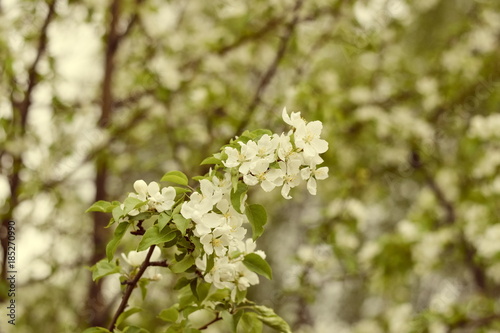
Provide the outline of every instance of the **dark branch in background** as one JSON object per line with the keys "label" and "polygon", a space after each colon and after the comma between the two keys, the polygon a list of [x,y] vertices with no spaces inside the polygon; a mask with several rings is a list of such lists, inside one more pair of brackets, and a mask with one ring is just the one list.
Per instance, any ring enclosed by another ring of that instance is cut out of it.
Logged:
{"label": "dark branch in background", "polygon": [[303,0],[297,0],[293,9],[293,15],[291,21],[286,26],[284,36],[281,38],[275,58],[259,81],[256,90],[244,116],[242,120],[232,136],[233,137],[241,133],[248,124],[252,117],[256,109],[261,102],[263,93],[270,83],[277,71],[278,67],[284,56],[288,47],[290,41],[299,19],[299,11],[303,3]]}
{"label": "dark branch in background", "polygon": [[[413,151],[411,154],[411,158],[410,163],[414,169],[419,170],[422,174],[427,184],[436,197],[440,206],[442,207],[445,212],[444,224],[449,225],[454,225],[456,222],[456,214],[454,204],[447,198],[435,179],[424,166],[417,151]],[[487,278],[483,266],[475,260],[476,249],[474,247],[471,243],[467,241],[462,229],[459,229],[459,237],[458,241],[465,259],[466,264],[473,277],[475,285],[479,291],[485,294],[487,293]]]}
{"label": "dark branch in background", "polygon": [[496,321],[500,321],[500,314],[494,314],[489,316],[480,318],[472,319],[470,319],[466,318],[459,321],[450,325],[449,324],[448,332],[450,333],[452,332],[456,329],[465,328],[485,328],[485,326],[491,324],[491,323]]}
{"label": "dark branch in background", "polygon": [[[113,317],[110,324],[108,330],[113,331],[115,327],[118,318],[124,311],[128,305],[128,301],[131,295],[137,284],[146,270],[150,266],[160,266],[152,263],[158,263],[149,261],[154,251],[155,245],[152,245],[149,250],[146,256],[145,260],[140,267],[137,273],[131,281],[126,282],[127,287],[123,295],[122,300]],[[165,263],[161,265],[165,267],[169,266]]]}
{"label": "dark branch in background", "polygon": [[[126,36],[129,35],[138,20],[138,7],[143,0],[135,0],[136,7],[125,29],[121,33],[119,30],[119,24],[121,19],[121,0],[112,0],[109,7],[110,19],[106,37],[104,65],[104,74],[102,82],[101,98],[101,112],[97,126],[104,131],[110,127],[114,104],[113,81],[115,70],[116,56],[120,46]],[[95,284],[90,278],[86,305],[89,316],[89,322],[90,326],[103,326],[108,317],[107,309],[102,292],[102,279]],[[109,155],[106,147],[100,146],[101,149],[92,151],[86,158],[90,160],[95,157],[95,167],[96,171],[95,182],[96,191],[94,201],[106,200],[107,196],[107,184],[109,165]],[[104,227],[107,223],[105,215],[93,213],[93,230],[92,234],[93,246],[93,252],[89,262],[91,266],[105,256],[105,248],[108,237],[108,232]]]}
{"label": "dark branch in background", "polygon": [[[13,114],[14,120],[12,136],[20,135],[22,137],[26,132],[26,125],[32,101],[32,94],[36,86],[39,82],[38,76],[38,67],[39,63],[46,51],[48,41],[47,34],[48,28],[55,16],[55,12],[56,0],[48,3],[48,11],[41,28],[35,58],[28,70],[28,78],[26,90],[24,92],[24,96],[22,101],[15,100],[14,93],[17,90],[15,78],[12,78],[12,93],[10,97],[12,106],[14,110]],[[0,240],[3,252],[2,259],[2,268],[0,276],[5,281],[7,266],[7,222],[13,218],[13,213],[19,202],[20,173],[23,168],[23,164],[21,155],[16,155],[11,157],[13,158],[12,172],[9,176],[9,185],[11,195],[7,204],[9,208],[7,212],[2,217],[2,225],[0,229]],[[16,119],[19,114],[20,119]]]}

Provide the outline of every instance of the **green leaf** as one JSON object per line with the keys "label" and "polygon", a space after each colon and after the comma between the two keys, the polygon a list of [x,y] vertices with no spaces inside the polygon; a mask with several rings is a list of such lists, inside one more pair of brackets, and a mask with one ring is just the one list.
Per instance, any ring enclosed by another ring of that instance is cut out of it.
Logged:
{"label": "green leaf", "polygon": [[140,242],[137,249],[138,252],[145,250],[151,246],[159,244],[170,241],[176,236],[175,232],[169,229],[165,229],[160,232],[158,225],[155,225],[147,229]]}
{"label": "green leaf", "polygon": [[251,225],[252,229],[252,236],[253,240],[255,240],[262,235],[264,230],[264,226],[267,222],[267,214],[265,209],[262,205],[256,204],[251,204],[246,208],[245,213]]}
{"label": "green leaf", "polygon": [[185,257],[179,262],[177,262],[169,266],[170,270],[174,273],[181,273],[185,271],[193,265],[195,260],[194,259],[191,255]]}
{"label": "green leaf", "polygon": [[171,171],[167,173],[161,178],[161,181],[166,181],[182,185],[188,185],[188,180],[187,176],[183,173],[179,171]]}
{"label": "green leaf", "polygon": [[112,260],[115,252],[119,244],[130,224],[131,223],[125,222],[121,222],[117,227],[114,232],[114,235],[112,240],[107,244],[106,248],[106,252],[107,260],[110,261]]}
{"label": "green leaf", "polygon": [[165,212],[163,212],[159,215],[158,220],[158,227],[161,232],[165,226],[171,221],[172,218],[173,217]]}
{"label": "green leaf", "polygon": [[246,184],[239,182],[237,186],[235,191],[231,192],[231,203],[234,208],[237,212],[241,214],[241,204],[242,200],[248,189],[248,187]]}
{"label": "green leaf", "polygon": [[271,131],[267,129],[255,129],[257,130],[249,131],[247,130],[242,133],[242,136],[247,137],[252,140],[255,141],[257,141],[261,137],[266,134],[271,136],[273,134],[272,131]]}
{"label": "green leaf", "polygon": [[146,201],[142,201],[136,198],[132,197],[129,197],[125,199],[124,204],[123,215],[127,215],[128,213],[134,209],[138,208],[146,204],[148,202]]}
{"label": "green leaf", "polygon": [[173,288],[174,290],[178,290],[190,284],[191,280],[186,278],[187,277],[181,277],[176,283]]}
{"label": "green leaf", "polygon": [[137,221],[150,219],[151,217],[155,217],[159,215],[153,215],[152,212],[148,212],[148,211],[146,212],[142,212],[137,215],[133,216],[129,216],[128,219],[130,221]]}
{"label": "green leaf", "polygon": [[197,297],[200,303],[207,297],[210,290],[211,284],[201,281],[198,285],[196,289],[197,289]]}
{"label": "green leaf", "polygon": [[126,333],[149,333],[149,331],[143,328],[142,328],[135,326],[128,326],[130,327],[126,327],[123,332]]}
{"label": "green leaf", "polygon": [[291,329],[284,319],[279,316],[271,309],[265,306],[261,306],[257,305],[253,307],[259,314],[258,319],[268,326],[275,329],[282,333],[291,333]]}
{"label": "green leaf", "polygon": [[190,284],[190,288],[192,293],[196,299],[199,299],[198,295],[197,290],[198,279],[193,279]]}
{"label": "green leaf", "polygon": [[150,280],[146,278],[141,278],[138,283],[141,290],[142,301],[143,299],[144,301],[147,295],[148,288],[147,287],[150,282]]}
{"label": "green leaf", "polygon": [[259,319],[256,313],[250,312],[245,312],[241,317],[241,318],[237,326],[237,332],[240,333],[261,333],[263,328],[262,322]]}
{"label": "green leaf", "polygon": [[207,261],[206,272],[210,272],[214,266],[215,258],[215,253],[211,253],[213,254],[207,256]]}
{"label": "green leaf", "polygon": [[247,289],[243,290],[240,290],[236,288],[236,295],[235,300],[237,304],[238,304],[244,301],[246,297],[247,293]]}
{"label": "green leaf", "polygon": [[218,165],[222,164],[222,161],[219,159],[215,157],[211,156],[211,157],[206,158],[202,161],[200,165],[207,165],[211,164]]}
{"label": "green leaf", "polygon": [[90,327],[92,328],[88,328],[82,333],[111,333],[108,329],[100,327]]}
{"label": "green leaf", "polygon": [[252,271],[265,277],[270,280],[272,279],[272,271],[270,265],[261,257],[258,254],[252,253],[245,255],[243,262],[248,269]]}
{"label": "green leaf", "polygon": [[173,221],[177,227],[180,232],[181,232],[182,236],[185,236],[186,232],[186,230],[190,222],[190,220],[186,219],[180,214],[177,214],[173,216]]}
{"label": "green leaf", "polygon": [[101,200],[96,202],[84,212],[101,212],[108,213],[112,211],[115,206],[111,203],[106,201]]}
{"label": "green leaf", "polygon": [[107,259],[103,259],[95,264],[91,269],[92,271],[92,278],[94,281],[98,281],[102,277],[120,272],[120,267],[118,266],[113,262],[108,262]]}
{"label": "green leaf", "polygon": [[158,318],[159,318],[167,322],[176,322],[179,317],[179,312],[176,305],[169,308],[162,310],[158,316]]}
{"label": "green leaf", "polygon": [[239,310],[241,311],[238,311],[234,314],[232,314],[227,311],[222,311],[221,314],[224,322],[228,323],[231,329],[231,333],[235,333],[239,332],[237,330],[238,324],[244,312],[244,311]]}
{"label": "green leaf", "polygon": [[119,204],[112,210],[112,214],[113,218],[115,221],[119,221],[119,219],[125,214]]}
{"label": "green leaf", "polygon": [[187,188],[181,187],[172,187],[175,189],[176,193],[176,195],[184,194],[185,193],[191,192],[193,191]]}
{"label": "green leaf", "polygon": [[121,313],[118,318],[116,322],[116,326],[118,327],[125,319],[134,314],[142,311],[142,309],[141,308],[133,307]]}

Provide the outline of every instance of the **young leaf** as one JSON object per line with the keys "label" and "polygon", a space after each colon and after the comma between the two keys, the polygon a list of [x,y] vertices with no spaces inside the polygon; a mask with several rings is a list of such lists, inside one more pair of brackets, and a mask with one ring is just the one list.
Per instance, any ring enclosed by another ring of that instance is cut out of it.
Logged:
{"label": "young leaf", "polygon": [[155,225],[147,229],[140,242],[137,249],[138,252],[145,250],[151,246],[151,245],[155,245],[170,241],[176,236],[175,231],[166,228],[160,232],[158,225]]}
{"label": "young leaf", "polygon": [[87,209],[86,212],[101,212],[108,213],[112,211],[115,206],[111,203],[106,201],[101,200],[96,202],[93,205]]}
{"label": "young leaf", "polygon": [[262,205],[256,204],[251,204],[246,208],[245,213],[251,225],[252,229],[252,236],[253,240],[255,240],[262,235],[264,230],[264,226],[267,222],[267,214],[265,209]]}
{"label": "young leaf", "polygon": [[161,178],[161,181],[166,181],[182,185],[188,185],[188,180],[187,176],[183,173],[179,171],[171,171],[167,173]]}
{"label": "young leaf", "polygon": [[91,268],[92,272],[92,277],[93,281],[97,281],[102,277],[120,272],[120,267],[118,266],[113,262],[109,262],[105,259],[102,260],[98,262]]}
{"label": "young leaf", "polygon": [[173,217],[165,212],[163,212],[159,215],[158,220],[158,227],[160,231],[162,231],[164,227],[169,223],[172,218]]}
{"label": "young leaf", "polygon": [[248,269],[252,271],[265,277],[270,280],[272,279],[272,271],[270,265],[261,257],[258,254],[252,253],[245,255],[243,262]]}
{"label": "young leaf", "polygon": [[149,331],[143,328],[142,328],[135,326],[129,326],[125,328],[123,332],[126,333],[149,333]]}
{"label": "young leaf", "polygon": [[215,253],[210,254],[212,255],[207,255],[207,259],[206,272],[210,272],[214,266],[215,258]]}
{"label": "young leaf", "polygon": [[197,291],[197,297],[200,303],[207,297],[210,290],[211,284],[201,281],[198,285],[196,289]]}
{"label": "young leaf", "polygon": [[113,218],[115,221],[119,221],[120,217],[121,217],[125,214],[119,204],[112,210],[112,214]]}
{"label": "young leaf", "polygon": [[252,312],[245,312],[241,317],[237,327],[237,332],[240,333],[261,333],[263,328],[262,322],[258,319],[257,314]]}
{"label": "young leaf", "polygon": [[172,307],[162,310],[158,316],[158,318],[159,318],[167,322],[176,322],[179,317],[179,312],[176,306],[172,306]]}
{"label": "young leaf", "polygon": [[194,258],[190,255],[185,257],[179,262],[177,262],[169,266],[170,270],[174,273],[181,273],[185,271],[189,268],[194,264]]}
{"label": "young leaf", "polygon": [[148,289],[147,287],[150,282],[150,280],[146,278],[141,278],[138,283],[141,291],[142,300],[144,300],[145,299],[147,295]]}
{"label": "young leaf", "polygon": [[231,193],[231,203],[234,208],[237,212],[241,214],[241,205],[242,199],[246,193],[249,187],[245,184],[240,182],[241,183],[238,183],[235,191]]}
{"label": "young leaf", "polygon": [[125,222],[121,222],[117,227],[114,232],[114,235],[112,240],[107,244],[106,249],[106,253],[108,261],[112,260],[117,247],[119,244],[130,224],[131,223]]}
{"label": "young leaf", "polygon": [[138,208],[146,204],[147,203],[146,201],[142,201],[136,198],[132,197],[127,197],[124,202],[123,215],[125,215],[129,213],[132,210],[136,208]]}
{"label": "young leaf", "polygon": [[108,329],[100,327],[90,327],[92,328],[88,328],[82,333],[111,333]]}
{"label": "young leaf", "polygon": [[116,326],[118,326],[127,318],[133,314],[143,311],[142,310],[141,308],[133,307],[121,313],[118,318],[116,322]]}
{"label": "young leaf", "polygon": [[237,330],[238,324],[244,312],[244,311],[239,310],[234,315],[227,311],[222,311],[221,314],[224,322],[228,323],[231,329],[231,333],[235,333],[239,332]]}
{"label": "young leaf", "polygon": [[176,195],[184,194],[185,193],[191,192],[193,191],[187,188],[181,187],[174,187],[175,191],[176,191]]}
{"label": "young leaf", "polygon": [[186,233],[186,230],[190,222],[190,220],[186,219],[180,214],[177,214],[173,216],[173,221],[177,227],[178,229],[182,234],[183,237]]}
{"label": "young leaf", "polygon": [[218,165],[222,164],[221,160],[215,157],[211,156],[207,158],[206,158],[202,161],[200,165],[204,165],[211,164]]}
{"label": "young leaf", "polygon": [[181,277],[176,283],[173,288],[174,290],[178,290],[190,284],[191,280],[186,278],[187,277]]}
{"label": "young leaf", "polygon": [[291,333],[291,329],[284,319],[279,316],[271,309],[265,306],[261,306],[257,305],[253,307],[259,314],[258,319],[268,326],[275,329],[282,333]]}

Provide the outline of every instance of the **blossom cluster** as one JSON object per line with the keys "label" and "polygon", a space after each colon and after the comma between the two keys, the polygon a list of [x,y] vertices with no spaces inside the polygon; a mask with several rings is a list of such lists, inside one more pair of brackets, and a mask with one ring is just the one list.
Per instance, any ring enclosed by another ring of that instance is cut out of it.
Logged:
{"label": "blossom cluster", "polygon": [[[235,201],[231,199],[235,189],[235,181],[250,186],[260,185],[264,191],[268,192],[281,185],[281,193],[285,199],[291,198],[288,192],[303,181],[307,181],[307,189],[311,194],[316,195],[316,180],[328,178],[328,167],[316,167],[324,161],[319,155],[328,150],[328,143],[320,137],[323,124],[319,121],[307,122],[300,116],[300,112],[293,113],[289,116],[284,108],[282,116],[284,121],[293,128],[287,133],[259,135],[255,140],[236,140],[237,144],[223,148],[221,153],[214,155],[220,159],[223,166],[222,172],[211,172],[209,177],[201,179],[199,189],[191,194],[188,199],[180,204],[180,215],[191,222],[190,227],[194,236],[198,237],[203,249],[195,261],[195,265],[204,275],[205,281],[213,284],[216,288],[233,290],[231,294],[234,300],[237,291],[244,291],[250,286],[260,283],[257,274],[247,268],[244,263],[245,256],[254,253],[265,259],[265,252],[256,250],[256,243],[250,238],[245,238],[248,230],[245,226],[250,221],[245,213],[247,196],[245,192],[237,202],[240,207],[234,207]],[[147,203],[129,212],[128,215],[135,216],[141,212],[153,210],[160,212],[171,210],[175,205],[176,190],[171,187],[159,188],[158,184],[154,182],[147,184],[141,180],[134,182],[136,192],[129,195]]]}
{"label": "blossom cluster", "polygon": [[[244,240],[247,230],[243,225],[248,222],[248,217],[244,214],[246,197],[241,201],[240,214],[231,203],[232,182],[230,172],[226,172],[221,178],[214,176],[211,180],[203,178],[200,182],[200,192],[195,192],[190,196],[190,200],[183,203],[180,212],[184,218],[191,219],[194,223],[193,234],[199,238],[205,254],[196,259],[196,265],[205,275],[205,280],[220,289],[228,288],[236,292],[235,286],[239,290],[243,290],[259,282],[258,276],[247,268],[242,262],[245,254],[254,252],[256,245],[251,239]],[[206,272],[208,256],[214,255],[214,266],[210,271]],[[260,255],[265,259],[265,254],[259,250]]]}
{"label": "blossom cluster", "polygon": [[310,194],[316,195],[316,180],[321,180],[328,177],[328,167],[316,168],[324,161],[319,155],[327,151],[328,142],[320,138],[323,124],[319,121],[307,122],[300,116],[300,112],[294,112],[289,116],[285,108],[282,115],[284,121],[293,127],[288,133],[269,135],[265,134],[257,141],[239,142],[240,148],[227,147],[223,150],[228,156],[224,164],[228,168],[237,168],[242,175],[244,183],[251,186],[260,184],[263,190],[268,192],[282,185],[281,193],[284,198],[290,199],[289,190],[299,185],[302,180],[307,181],[307,188]]}
{"label": "blossom cluster", "polygon": [[[196,260],[197,267],[206,274],[204,279],[219,288],[225,288],[243,290],[259,282],[257,275],[242,264],[244,255],[255,252],[256,245],[251,239],[244,240],[247,230],[242,226],[249,221],[244,213],[246,196],[241,202],[241,206],[236,209],[231,204],[231,193],[233,189],[231,179],[233,169],[238,170],[245,184],[251,186],[260,185],[264,191],[268,192],[282,185],[281,195],[289,200],[289,190],[299,185],[302,180],[307,181],[307,188],[312,195],[316,194],[316,179],[325,179],[328,175],[328,167],[316,168],[323,160],[319,155],[328,149],[328,143],[320,138],[322,124],[319,120],[308,123],[300,116],[300,112],[292,113],[290,117],[284,108],[282,116],[284,121],[293,127],[287,134],[262,135],[257,141],[238,142],[240,147],[224,147],[223,152],[228,156],[222,162],[227,169],[221,178],[214,176],[212,180],[204,179],[200,181],[200,192],[193,193],[188,201],[183,204],[181,214],[195,223],[194,235],[199,236],[206,254]],[[214,267],[206,273],[207,255],[215,254]],[[261,250],[256,252],[264,259],[265,255]]]}
{"label": "blossom cluster", "polygon": [[[150,210],[155,210],[160,213],[172,209],[176,193],[175,189],[172,187],[165,187],[160,190],[159,184],[153,181],[148,184],[143,180],[137,180],[133,186],[137,193],[130,193],[129,196],[148,203],[137,209],[130,210],[127,215],[135,216],[142,212]],[[122,204],[122,209],[124,208]]]}

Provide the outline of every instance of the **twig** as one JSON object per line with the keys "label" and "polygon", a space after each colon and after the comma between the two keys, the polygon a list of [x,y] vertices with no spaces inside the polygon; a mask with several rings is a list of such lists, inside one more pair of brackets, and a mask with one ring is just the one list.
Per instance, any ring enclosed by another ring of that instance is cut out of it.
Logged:
{"label": "twig", "polygon": [[154,251],[155,245],[152,245],[149,250],[147,254],[144,262],[143,262],[133,280],[127,283],[127,286],[121,302],[113,317],[108,329],[111,331],[115,328],[116,322],[121,313],[125,310],[128,305],[128,301],[130,297],[138,282],[146,270],[148,266],[151,266],[149,261]]}
{"label": "twig", "polygon": [[[454,205],[446,196],[432,175],[424,168],[418,152],[412,151],[410,164],[414,168],[421,171],[429,187],[436,197],[440,206],[444,209],[446,216],[443,222],[447,225],[454,225],[456,221],[456,214]],[[487,285],[487,279],[486,274],[480,264],[475,260],[476,248],[469,242],[468,242],[462,230],[460,228],[458,241],[462,248],[463,255],[465,256],[465,262],[471,273],[476,286],[481,292],[486,293]]]}
{"label": "twig", "polygon": [[199,330],[203,330],[207,329],[210,325],[222,319],[223,318],[219,316],[219,313],[217,313],[216,317],[212,320],[206,324],[202,326],[199,328],[197,329]]}
{"label": "twig", "polygon": [[279,65],[285,54],[294,31],[299,19],[299,11],[303,3],[303,0],[297,0],[293,9],[293,19],[287,24],[284,36],[280,39],[280,43],[276,55],[274,59],[262,77],[256,89],[252,99],[247,109],[247,111],[232,137],[242,132],[245,127],[246,127],[257,107],[261,102],[263,93],[275,75]]}

